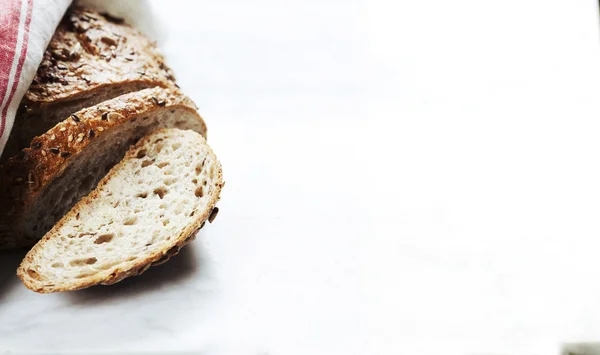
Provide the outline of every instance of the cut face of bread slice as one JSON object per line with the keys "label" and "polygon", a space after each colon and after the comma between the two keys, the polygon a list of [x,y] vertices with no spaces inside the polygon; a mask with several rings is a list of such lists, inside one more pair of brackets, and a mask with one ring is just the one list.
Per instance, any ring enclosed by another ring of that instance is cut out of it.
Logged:
{"label": "cut face of bread slice", "polygon": [[63,18],[47,48],[32,84],[21,102],[9,139],[2,155],[3,162],[28,145],[34,137],[42,134],[70,114],[79,110],[127,93],[157,86],[165,87],[174,85],[174,75],[164,63],[164,59],[157,50],[154,43],[137,31],[118,19],[76,6],[72,6]]}
{"label": "cut face of bread slice", "polygon": [[32,141],[30,148],[24,149],[21,154],[10,159],[6,165],[0,168],[0,249],[12,248],[32,245],[38,240],[82,197],[89,192],[114,164],[121,160],[128,148],[143,136],[159,128],[173,128],[191,129],[205,135],[206,127],[191,101],[176,89],[165,89],[157,87],[127,94],[80,111],[76,113]]}
{"label": "cut face of bread slice", "polygon": [[75,290],[99,284],[112,284],[127,277],[140,274],[151,266],[165,261],[178,252],[180,248],[195,237],[195,233],[202,227],[206,220],[212,221],[217,211],[216,206],[223,183],[221,167],[215,155],[202,136],[195,132],[176,129],[161,129],[147,136],[130,149],[124,159],[114,167],[92,192],[73,207],[27,255],[18,270],[18,275],[28,288],[41,293]]}

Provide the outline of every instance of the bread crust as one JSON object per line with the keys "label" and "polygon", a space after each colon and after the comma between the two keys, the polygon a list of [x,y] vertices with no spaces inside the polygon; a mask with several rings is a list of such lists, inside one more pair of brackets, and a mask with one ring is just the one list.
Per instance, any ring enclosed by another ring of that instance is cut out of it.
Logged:
{"label": "bread crust", "polygon": [[90,142],[113,129],[118,129],[120,125],[130,120],[139,119],[157,110],[185,110],[196,117],[203,127],[202,135],[206,135],[206,125],[196,111],[196,105],[176,88],[165,89],[156,87],[124,95],[77,112],[55,126],[41,136],[34,138],[29,148],[23,149],[20,154],[10,158],[6,164],[0,167],[0,249],[14,248],[24,246],[13,226],[33,204],[46,186],[61,174],[68,165],[69,160],[85,149]]}
{"label": "bread crust", "polygon": [[62,19],[44,53],[42,61],[30,86],[20,103],[11,134],[2,155],[3,162],[25,147],[33,137],[41,134],[58,122],[53,119],[58,117],[47,117],[53,112],[67,111],[71,113],[105,100],[127,93],[157,86],[165,87],[176,86],[174,74],[164,61],[164,57],[158,52],[155,43],[136,30],[114,17],[78,6],[72,6]]}
{"label": "bread crust", "polygon": [[30,108],[38,104],[52,102],[84,96],[93,96],[93,91],[106,85],[129,83],[130,84],[143,83],[147,86],[168,86],[176,82],[173,73],[165,64],[163,56],[159,54],[154,43],[136,30],[114,17],[78,6],[72,6],[61,21],[45,52],[39,68],[22,104]]}
{"label": "bread crust", "polygon": [[[213,212],[220,197],[220,193],[224,183],[222,177],[222,168],[212,149],[208,146],[209,152],[214,158],[218,167],[217,175],[211,196],[206,209],[195,215],[195,219],[190,223],[164,248],[137,262],[131,267],[115,270],[108,276],[97,274],[81,279],[74,280],[67,285],[57,285],[45,283],[28,273],[34,262],[36,256],[43,251],[44,243],[52,238],[59,237],[59,231],[68,220],[75,219],[80,210],[80,206],[87,204],[100,197],[100,191],[117,172],[124,168],[124,164],[118,164],[102,179],[97,188],[77,203],[28,253],[17,270],[17,275],[28,288],[39,293],[47,293],[77,290],[100,284],[107,285],[113,284],[131,276],[140,275],[153,265],[160,265],[178,253],[180,249],[195,238],[197,232],[202,228]],[[151,137],[147,136],[128,151],[124,159],[134,159],[138,149],[147,144]],[[169,129],[162,129],[154,132],[161,132]]]}

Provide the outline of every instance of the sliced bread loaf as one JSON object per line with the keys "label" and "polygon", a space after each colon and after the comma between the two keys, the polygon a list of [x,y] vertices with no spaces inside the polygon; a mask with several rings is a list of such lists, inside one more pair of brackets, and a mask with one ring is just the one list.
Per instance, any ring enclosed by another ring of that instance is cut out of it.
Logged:
{"label": "sliced bread loaf", "polygon": [[130,149],[123,160],[113,168],[92,192],[73,207],[29,252],[18,269],[17,274],[28,288],[41,293],[75,290],[99,284],[113,284],[127,277],[140,274],[151,266],[164,262],[179,251],[181,247],[193,239],[206,220],[212,222],[218,210],[216,206],[223,183],[221,166],[214,153],[200,134],[189,130],[161,129],[147,136]]}
{"label": "sliced bread loaf", "polygon": [[41,135],[65,117],[81,109],[126,93],[151,87],[175,85],[172,71],[164,64],[164,59],[158,52],[154,43],[119,19],[77,6],[72,6],[63,18],[48,46],[32,84],[21,102],[9,139],[2,155],[2,160],[6,160],[28,145],[33,137]]}
{"label": "sliced bread loaf", "polygon": [[192,101],[176,89],[165,89],[157,87],[127,94],[77,112],[32,141],[31,145],[0,168],[0,249],[12,248],[32,245],[40,238],[82,197],[86,195],[108,171],[115,164],[120,161],[129,147],[143,136],[156,129],[174,127],[194,130],[204,135],[207,130]]}

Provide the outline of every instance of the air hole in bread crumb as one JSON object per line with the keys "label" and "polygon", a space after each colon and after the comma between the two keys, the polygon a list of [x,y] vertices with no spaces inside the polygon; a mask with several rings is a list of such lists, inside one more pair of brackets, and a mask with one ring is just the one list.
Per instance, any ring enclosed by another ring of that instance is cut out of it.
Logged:
{"label": "air hole in bread crumb", "polygon": [[145,192],[143,193],[138,193],[136,196],[136,197],[141,198],[145,198],[147,197],[147,193]]}
{"label": "air hole in bread crumb", "polygon": [[204,195],[203,186],[200,186],[195,189],[195,196],[198,197],[203,197]]}
{"label": "air hole in bread crumb", "polygon": [[168,186],[174,183],[175,181],[176,180],[172,178],[168,178],[164,180],[164,184]]}
{"label": "air hole in bread crumb", "polygon": [[162,140],[164,139],[160,138],[156,140],[155,139],[154,144],[164,141]]}
{"label": "air hole in bread crumb", "polygon": [[190,213],[189,217],[193,217],[196,211],[194,210]]}
{"label": "air hole in bread crumb", "polygon": [[143,150],[138,151],[136,155],[137,158],[140,159],[146,156],[147,152],[147,150],[145,149],[141,149]]}
{"label": "air hole in bread crumb", "polygon": [[169,219],[166,219],[162,220],[163,227],[164,226],[165,226],[170,223],[170,220]]}
{"label": "air hole in bread crumb", "polygon": [[195,171],[196,175],[200,175],[201,171],[202,171],[202,167],[201,165],[197,165],[195,169]]}
{"label": "air hole in bread crumb", "polygon": [[172,144],[172,148],[174,151],[179,149],[181,147],[181,143],[179,142],[175,142],[177,143]]}
{"label": "air hole in bread crumb", "polygon": [[138,218],[137,216],[134,216],[127,218],[123,221],[123,225],[133,225],[137,223]]}
{"label": "air hole in bread crumb", "polygon": [[149,159],[147,159],[143,161],[141,165],[142,168],[146,167],[153,164],[153,161]]}
{"label": "air hole in bread crumb", "polygon": [[85,258],[72,260],[69,264],[71,266],[78,266],[91,265],[96,263],[97,261],[98,260],[94,257],[90,257],[92,258]]}
{"label": "air hole in bread crumb", "polygon": [[135,256],[131,256],[126,260],[129,261],[133,261],[137,259],[137,257]]}
{"label": "air hole in bread crumb", "polygon": [[198,182],[198,180],[196,179],[192,179],[192,183],[195,184],[199,183]]}
{"label": "air hole in bread crumb", "polygon": [[137,169],[134,173],[134,175],[138,175],[140,172],[139,168],[138,171]]}
{"label": "air hole in bread crumb", "polygon": [[172,174],[172,170],[170,169],[165,169],[163,173],[165,175],[170,175]]}
{"label": "air hole in bread crumb", "polygon": [[207,185],[207,181],[205,178],[202,183],[204,187],[205,186]]}
{"label": "air hole in bread crumb", "polygon": [[110,233],[106,233],[108,234],[103,234],[99,236],[95,239],[94,244],[101,244],[110,242],[114,238],[114,234]]}
{"label": "air hole in bread crumb", "polygon": [[58,262],[51,264],[51,267],[56,268],[62,268],[64,266],[63,263],[59,262]]}
{"label": "air hole in bread crumb", "polygon": [[28,269],[27,272],[29,276],[37,280],[39,280],[41,279],[39,273],[32,269]]}
{"label": "air hole in bread crumb", "polygon": [[120,200],[117,200],[113,205],[114,208],[117,208],[119,206],[120,202]]}
{"label": "air hole in bread crumb", "polygon": [[164,167],[169,165],[169,162],[162,162],[158,164],[157,163],[157,167],[162,169]]}
{"label": "air hole in bread crumb", "polygon": [[159,206],[160,209],[166,209],[166,205],[163,203],[162,202]]}
{"label": "air hole in bread crumb", "polygon": [[162,200],[165,195],[166,195],[168,191],[167,190],[165,187],[160,187],[153,190],[153,193],[158,195]]}

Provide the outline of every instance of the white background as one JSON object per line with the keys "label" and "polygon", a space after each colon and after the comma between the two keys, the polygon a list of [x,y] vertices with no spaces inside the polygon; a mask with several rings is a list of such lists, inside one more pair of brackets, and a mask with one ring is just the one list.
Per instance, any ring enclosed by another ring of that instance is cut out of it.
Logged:
{"label": "white background", "polygon": [[152,1],[163,30],[161,44],[183,90],[196,101],[209,127],[208,140],[222,161],[226,183],[216,222],[203,229],[197,240],[169,263],[120,284],[67,294],[37,295],[25,289],[13,274],[21,255],[1,254],[6,266],[0,275],[0,350],[31,351],[200,351],[207,354],[558,354],[562,342],[600,341],[600,95],[600,44],[597,2],[590,0],[550,0],[294,1]]}

